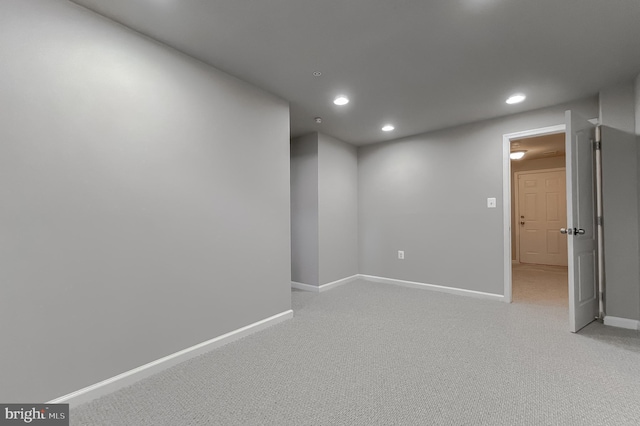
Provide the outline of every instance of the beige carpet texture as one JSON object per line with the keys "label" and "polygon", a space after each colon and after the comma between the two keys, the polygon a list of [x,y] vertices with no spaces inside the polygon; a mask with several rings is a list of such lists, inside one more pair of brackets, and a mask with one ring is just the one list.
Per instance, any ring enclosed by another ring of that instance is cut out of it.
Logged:
{"label": "beige carpet texture", "polygon": [[535,265],[529,264],[514,264],[512,270],[512,298],[514,303],[521,303],[568,307],[568,271],[567,267],[559,266]]}

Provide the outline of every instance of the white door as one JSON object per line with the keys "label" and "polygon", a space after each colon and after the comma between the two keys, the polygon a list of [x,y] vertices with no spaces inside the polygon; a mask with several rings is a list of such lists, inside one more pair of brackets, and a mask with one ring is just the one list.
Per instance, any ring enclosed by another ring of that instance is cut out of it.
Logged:
{"label": "white door", "polygon": [[585,119],[570,111],[566,111],[566,162],[567,184],[567,224],[568,256],[569,302],[570,332],[576,332],[594,320],[598,313],[598,302],[596,285],[597,267],[597,241],[594,170],[595,166],[594,146],[595,126]]}
{"label": "white door", "polygon": [[566,209],[566,191],[565,170],[541,172],[518,173],[518,220],[520,246],[519,251],[519,259],[521,263],[567,266],[568,262],[567,253],[567,237],[557,232],[561,228],[566,227],[567,214]]}

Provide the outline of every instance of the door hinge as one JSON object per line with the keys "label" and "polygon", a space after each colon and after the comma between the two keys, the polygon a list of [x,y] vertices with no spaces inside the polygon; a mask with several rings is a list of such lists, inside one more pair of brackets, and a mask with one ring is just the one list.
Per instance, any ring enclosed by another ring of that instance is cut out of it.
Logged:
{"label": "door hinge", "polygon": [[600,226],[604,226],[603,218],[604,217],[600,216],[598,218],[597,216],[596,222],[597,220],[597,225]]}
{"label": "door hinge", "polygon": [[599,125],[598,124],[595,128],[595,142],[598,144],[600,144],[602,140],[601,135],[601,126]]}
{"label": "door hinge", "polygon": [[594,148],[596,151],[601,150],[601,145],[603,144],[599,141],[595,141],[594,144]]}

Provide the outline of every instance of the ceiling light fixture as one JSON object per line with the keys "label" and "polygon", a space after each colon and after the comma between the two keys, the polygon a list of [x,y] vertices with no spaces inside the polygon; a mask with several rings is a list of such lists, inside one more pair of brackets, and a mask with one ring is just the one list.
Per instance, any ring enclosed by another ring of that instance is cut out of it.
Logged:
{"label": "ceiling light fixture", "polygon": [[394,130],[395,127],[392,125],[388,124],[382,127],[382,131],[388,132]]}
{"label": "ceiling light fixture", "polygon": [[341,95],[337,97],[333,101],[335,105],[341,106],[345,105],[349,103],[349,99],[345,96],[343,95]]}
{"label": "ceiling light fixture", "polygon": [[510,159],[517,160],[521,159],[525,156],[526,150],[521,150],[523,151],[515,151],[510,153]]}
{"label": "ceiling light fixture", "polygon": [[519,103],[525,100],[526,98],[527,97],[523,94],[515,94],[511,96],[506,100],[507,105],[508,104],[514,104]]}

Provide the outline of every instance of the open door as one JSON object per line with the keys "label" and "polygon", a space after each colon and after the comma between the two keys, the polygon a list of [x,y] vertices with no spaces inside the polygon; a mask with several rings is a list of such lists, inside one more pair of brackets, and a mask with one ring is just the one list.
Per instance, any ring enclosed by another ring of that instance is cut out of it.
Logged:
{"label": "open door", "polygon": [[571,111],[566,111],[566,120],[567,228],[560,231],[567,234],[568,244],[569,314],[571,332],[576,332],[597,318],[598,313],[597,272],[597,242],[595,184],[595,125]]}

